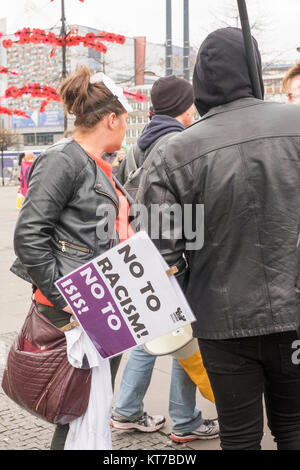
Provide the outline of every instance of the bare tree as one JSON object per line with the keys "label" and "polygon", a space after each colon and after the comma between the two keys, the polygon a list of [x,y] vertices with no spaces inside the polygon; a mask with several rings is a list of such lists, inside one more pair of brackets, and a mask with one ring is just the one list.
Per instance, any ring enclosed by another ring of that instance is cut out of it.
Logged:
{"label": "bare tree", "polygon": [[[261,1],[256,0],[249,3],[248,13],[250,26],[252,34],[258,42],[263,61],[263,66],[266,67],[280,62],[284,56],[285,51],[274,50],[272,37],[275,33],[275,30],[272,19],[265,9]],[[215,10],[211,12],[214,28],[231,27],[241,27],[237,3],[236,0],[225,0],[222,5],[222,10]]]}
{"label": "bare tree", "polygon": [[2,151],[6,150],[15,145],[19,143],[20,134],[12,130],[1,128],[0,131],[0,147]]}

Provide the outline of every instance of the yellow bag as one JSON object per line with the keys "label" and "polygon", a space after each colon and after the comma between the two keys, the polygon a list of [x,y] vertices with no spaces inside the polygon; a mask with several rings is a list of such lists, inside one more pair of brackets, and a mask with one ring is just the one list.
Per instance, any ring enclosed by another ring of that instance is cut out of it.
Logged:
{"label": "yellow bag", "polygon": [[17,193],[16,206],[19,209],[21,209],[23,205],[25,197],[24,199],[24,197],[21,193]]}
{"label": "yellow bag", "polygon": [[215,403],[213,392],[211,386],[205,367],[204,368],[202,357],[198,345],[198,341],[194,338],[188,345],[172,354],[187,373],[191,379],[197,386],[199,390],[203,397],[207,399],[213,403]]}

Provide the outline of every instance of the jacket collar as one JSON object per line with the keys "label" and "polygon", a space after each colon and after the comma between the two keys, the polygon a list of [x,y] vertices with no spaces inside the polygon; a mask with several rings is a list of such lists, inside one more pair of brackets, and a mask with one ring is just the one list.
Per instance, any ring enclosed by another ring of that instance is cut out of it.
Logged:
{"label": "jacket collar", "polygon": [[109,197],[115,204],[119,209],[119,200],[115,191],[113,179],[110,179],[104,170],[104,169],[99,166],[93,157],[86,152],[74,139],[71,139],[74,144],[81,149],[81,153],[82,151],[92,163],[95,168],[95,181],[94,188],[98,193],[103,194]]}
{"label": "jacket collar", "polygon": [[256,98],[248,97],[246,98],[241,98],[239,99],[226,104],[217,106],[213,108],[204,115],[200,120],[201,121],[202,121],[211,117],[215,115],[234,110],[248,107],[253,106],[260,105],[264,103],[264,101]]}

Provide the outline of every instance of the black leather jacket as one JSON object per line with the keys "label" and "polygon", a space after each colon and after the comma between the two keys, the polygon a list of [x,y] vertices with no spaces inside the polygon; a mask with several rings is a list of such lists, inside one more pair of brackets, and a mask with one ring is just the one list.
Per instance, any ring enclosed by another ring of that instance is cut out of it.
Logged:
{"label": "black leather jacket", "polygon": [[204,204],[204,245],[202,249],[186,251],[186,238],[176,240],[168,239],[154,240],[169,265],[178,265],[185,254],[189,268],[180,274],[185,277],[185,293],[198,322],[193,324],[195,337],[214,339],[261,335],[296,329],[299,319],[300,307],[299,239],[300,225],[300,106],[264,102],[253,98],[243,98],[233,102],[213,108],[199,122],[172,138],[158,154],[148,172],[142,202],[150,209],[151,204],[180,203],[183,208],[185,204]]}
{"label": "black leather jacket", "polygon": [[115,231],[115,222],[119,209],[119,201],[112,183],[91,157],[73,139],[65,139],[52,146],[37,159],[31,172],[28,190],[23,207],[20,212],[15,231],[14,242],[15,251],[19,260],[11,269],[14,273],[32,282],[58,310],[67,304],[54,285],[58,279],[107,250],[113,243]]}

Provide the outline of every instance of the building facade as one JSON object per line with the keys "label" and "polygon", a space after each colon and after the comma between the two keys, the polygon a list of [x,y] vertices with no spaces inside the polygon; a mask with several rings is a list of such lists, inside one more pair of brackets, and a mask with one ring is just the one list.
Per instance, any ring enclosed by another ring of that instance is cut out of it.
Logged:
{"label": "building facade", "polygon": [[[116,83],[123,87],[146,95],[147,99],[144,103],[130,99],[133,111],[129,117],[126,138],[126,145],[134,144],[149,120],[150,94],[152,85],[158,78],[165,75],[165,45],[146,42],[146,38],[127,38],[124,44],[119,44],[112,42],[106,42],[107,50],[105,54],[82,44],[66,48],[66,63],[67,73],[75,70],[78,64],[87,65],[93,72],[102,71],[112,78]],[[36,44],[30,43],[22,45],[15,44],[7,49],[0,47],[0,65],[5,65],[11,70],[18,72],[18,75],[0,74],[0,91],[2,97],[6,88],[13,86],[20,88],[25,84],[36,83],[49,86],[57,89],[62,77],[62,47],[53,48],[52,44]],[[64,133],[64,113],[62,103],[55,101],[50,101],[44,112],[40,112],[41,98],[34,98],[28,95],[16,98],[2,99],[1,104],[12,109],[20,109],[29,115],[29,120],[23,117],[0,115],[1,127],[13,129],[22,136],[21,146],[28,147],[38,147],[42,148],[58,141]],[[263,73],[266,100],[284,101],[285,97],[282,91],[282,79],[287,71],[293,64],[280,64],[264,67]],[[172,66],[174,74],[183,77],[183,47],[173,46]],[[98,31],[84,26],[76,25],[71,28],[71,33],[83,36],[89,33],[97,33]],[[145,41],[144,48],[144,57],[137,57],[137,39]],[[195,63],[197,51],[191,48],[190,53],[190,74],[192,79],[192,71]],[[73,118],[68,117],[68,128],[72,130]],[[5,20],[0,21],[1,30],[5,32]],[[59,29],[53,29],[52,31],[59,37]],[[14,42],[18,39],[13,36],[9,36]],[[9,37],[4,35],[2,40]]]}
{"label": "building facade", "polygon": [[265,66],[263,70],[263,74],[265,90],[265,100],[270,101],[285,102],[286,98],[282,88],[282,82],[284,77],[290,68],[296,64],[277,64],[275,65],[271,65]]}
{"label": "building facade", "polygon": [[[124,44],[106,43],[108,51],[104,54],[81,44],[75,47],[66,47],[66,65],[68,73],[74,71],[78,64],[86,64],[93,72],[102,71],[114,79],[116,83],[125,88],[146,94],[147,100],[143,103],[130,100],[134,110],[130,117],[126,139],[127,144],[134,143],[148,121],[148,112],[150,104],[150,94],[151,86],[157,78],[165,75],[165,46],[161,44],[153,44],[145,41],[145,55],[143,59],[142,84],[136,87],[138,71],[136,53],[136,38],[127,38]],[[5,49],[1,47],[2,61],[1,65],[6,65],[11,70],[15,70],[19,75],[7,75],[2,85],[2,91],[9,87],[14,86],[21,88],[24,84],[37,83],[57,88],[62,78],[62,47],[53,48],[52,44],[36,44],[30,43],[25,45],[15,44],[11,48]],[[20,109],[29,115],[29,119],[14,115],[4,124],[22,135],[24,147],[42,147],[54,143],[62,137],[64,130],[64,114],[62,104],[51,100],[43,113],[39,112],[42,98],[32,98],[29,94],[21,97],[5,99],[2,104],[12,109]],[[179,76],[183,76],[183,47],[173,46],[173,73]],[[97,33],[98,31],[84,26],[76,25],[71,28],[72,33],[83,36],[88,33]],[[196,51],[191,50],[191,70],[195,61]],[[17,42],[17,37],[4,35],[2,39],[10,39]],[[73,121],[70,116],[68,128],[72,128]],[[51,30],[58,36],[60,30]]]}

